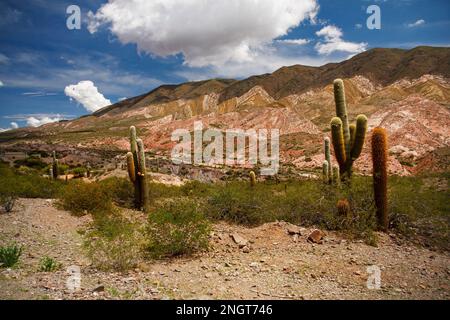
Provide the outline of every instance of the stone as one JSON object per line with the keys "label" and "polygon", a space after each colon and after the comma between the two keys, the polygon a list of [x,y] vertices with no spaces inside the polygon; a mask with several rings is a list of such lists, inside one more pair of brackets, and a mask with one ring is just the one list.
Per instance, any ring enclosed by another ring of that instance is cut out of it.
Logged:
{"label": "stone", "polygon": [[288,223],[286,226],[286,231],[287,231],[289,235],[302,235],[302,232],[304,232],[304,229],[299,227],[299,226],[292,224]]}
{"label": "stone", "polygon": [[238,234],[236,233],[234,233],[230,235],[234,242],[241,248],[242,248],[248,245],[248,240],[244,238]]}
{"label": "stone", "polygon": [[310,242],[321,244],[324,236],[324,234],[321,230],[315,229],[310,233],[308,237],[308,241],[312,241]]}

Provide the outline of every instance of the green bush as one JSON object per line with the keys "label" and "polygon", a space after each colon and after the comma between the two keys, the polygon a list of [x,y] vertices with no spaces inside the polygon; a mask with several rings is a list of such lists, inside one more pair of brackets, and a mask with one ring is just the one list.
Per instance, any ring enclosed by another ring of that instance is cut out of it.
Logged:
{"label": "green bush", "polygon": [[210,225],[198,207],[195,201],[185,198],[180,198],[175,201],[170,199],[163,201],[159,208],[149,214],[148,223],[146,232],[148,243],[147,248],[150,256],[154,258],[160,258],[193,253],[208,248]]}
{"label": "green bush", "polygon": [[87,183],[80,181],[71,181],[64,189],[60,197],[60,203],[64,209],[69,211],[76,215],[83,215],[88,213],[105,212],[111,211],[113,207],[112,205],[112,201],[107,192],[97,183]]}
{"label": "green bush", "polygon": [[27,157],[29,158],[18,160],[17,159],[14,163],[15,167],[18,168],[21,166],[23,166],[31,168],[38,170],[40,170],[48,166],[47,165],[47,164],[41,160],[42,159],[31,157]]}
{"label": "green bush", "polygon": [[93,216],[94,220],[91,229],[84,235],[84,247],[89,258],[95,267],[102,270],[109,270],[124,271],[135,267],[141,258],[143,243],[141,226],[126,219],[119,210],[114,210],[109,213],[95,213]]}
{"label": "green bush", "polygon": [[39,271],[42,272],[52,272],[56,271],[60,269],[62,265],[52,258],[47,256],[45,256],[40,260],[39,267]]}
{"label": "green bush", "polygon": [[9,268],[15,266],[19,260],[20,257],[22,252],[22,247],[17,245],[18,244],[11,244],[11,245],[0,247],[0,267]]}
{"label": "green bush", "polygon": [[98,182],[101,187],[117,205],[122,206],[129,208],[134,208],[134,187],[132,183],[131,183],[129,179],[115,177],[111,177]]}
{"label": "green bush", "polygon": [[7,196],[11,196],[27,198],[42,198],[46,199],[50,198],[54,198],[58,196],[63,186],[62,181],[56,181],[42,177],[35,173],[27,175],[21,175],[17,174],[17,171],[3,164],[0,167],[0,195]]}
{"label": "green bush", "polygon": [[80,177],[84,177],[87,171],[86,168],[82,167],[77,167],[73,169],[72,168],[71,172],[74,176],[79,178]]}

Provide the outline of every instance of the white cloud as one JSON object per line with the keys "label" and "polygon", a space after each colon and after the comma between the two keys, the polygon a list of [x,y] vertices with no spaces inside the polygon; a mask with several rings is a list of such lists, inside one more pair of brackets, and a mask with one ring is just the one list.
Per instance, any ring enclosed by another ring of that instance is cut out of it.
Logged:
{"label": "white cloud", "polygon": [[320,30],[316,32],[316,35],[324,38],[324,42],[318,42],[315,47],[316,51],[320,54],[328,55],[336,51],[346,52],[354,54],[362,52],[366,50],[368,44],[363,42],[359,43],[349,42],[342,39],[343,33],[341,29],[333,25],[329,25],[324,27]]}
{"label": "white cloud", "polygon": [[2,81],[0,79],[0,87],[3,87],[4,85]]}
{"label": "white cloud", "polygon": [[52,118],[46,116],[44,117],[40,117],[40,118],[32,116],[27,118],[27,125],[33,127],[38,127],[45,124],[56,122],[63,120],[64,118],[59,116]]}
{"label": "white cloud", "polygon": [[293,45],[301,45],[308,44],[310,41],[307,39],[286,39],[282,40],[277,40],[278,43]]}
{"label": "white cloud", "polygon": [[411,28],[420,26],[424,24],[425,24],[425,20],[421,19],[418,20],[413,23],[409,23],[407,26]]}
{"label": "white cloud", "polygon": [[0,64],[8,64],[10,60],[7,56],[1,53],[0,54]]}
{"label": "white cloud", "polygon": [[356,25],[355,23],[355,28],[358,29],[362,29],[363,25],[359,23],[357,23]]}
{"label": "white cloud", "polygon": [[111,31],[124,44],[137,44],[138,50],[154,55],[164,57],[183,53],[185,64],[191,67],[222,66],[230,62],[241,63],[250,63],[255,60],[255,56],[275,39],[285,35],[293,28],[309,18],[313,22],[319,7],[316,0],[280,0],[276,1],[270,0],[212,1],[198,0],[156,0],[152,1],[142,0],[110,0],[95,13],[89,12],[89,31],[94,33],[103,25],[109,25]]}
{"label": "white cloud", "polygon": [[11,122],[10,124],[12,129],[16,129],[19,128],[19,124],[18,126],[17,122]]}
{"label": "white cloud", "polygon": [[111,105],[111,101],[107,99],[99,92],[97,88],[92,81],[81,81],[75,85],[70,85],[66,87],[64,91],[66,95],[74,99],[83,105],[85,109],[91,112],[94,112],[106,106]]}

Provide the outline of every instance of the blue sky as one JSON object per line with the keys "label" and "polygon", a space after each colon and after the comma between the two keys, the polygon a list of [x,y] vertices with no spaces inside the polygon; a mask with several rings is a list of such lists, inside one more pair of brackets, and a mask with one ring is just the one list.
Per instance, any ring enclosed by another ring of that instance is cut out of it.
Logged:
{"label": "blue sky", "polygon": [[[279,0],[232,0],[228,1],[180,0],[111,0],[57,1],[37,0],[23,1],[1,0],[0,5],[0,116],[0,130],[26,126],[35,126],[60,119],[68,119],[89,113],[109,103],[144,93],[162,84],[214,78],[244,78],[251,75],[272,72],[282,66],[295,64],[318,65],[342,60],[365,50],[376,47],[412,48],[419,45],[450,46],[450,2],[446,0]],[[82,25],[80,30],[69,30],[66,26],[66,7],[77,4],[81,10]],[[367,7],[374,4],[381,8],[381,30],[370,30],[366,27]]]}

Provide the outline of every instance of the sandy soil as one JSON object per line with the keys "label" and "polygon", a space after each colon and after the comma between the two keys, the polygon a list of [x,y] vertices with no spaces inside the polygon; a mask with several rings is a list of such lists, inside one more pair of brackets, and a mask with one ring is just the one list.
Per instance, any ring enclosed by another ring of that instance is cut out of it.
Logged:
{"label": "sandy soil", "polygon": [[[334,233],[328,232],[322,244],[308,243],[307,238],[312,229],[301,229],[301,235],[289,235],[286,223],[271,223],[252,229],[224,224],[216,224],[211,238],[212,247],[210,251],[193,257],[142,263],[136,269],[123,274],[111,272],[100,272],[94,269],[84,255],[81,247],[82,239],[78,231],[88,224],[89,217],[78,218],[55,208],[51,200],[21,199],[11,214],[0,213],[0,245],[14,241],[25,246],[20,265],[12,269],[0,269],[0,299],[256,299],[450,299],[450,261],[448,253],[434,251],[405,243],[393,235],[381,234],[378,247],[368,246],[361,242],[350,242]],[[40,259],[46,254],[64,265],[60,271],[48,273],[37,271]],[[66,283],[70,275],[66,269],[73,265],[79,266],[81,271],[81,287],[76,293],[69,290]],[[381,289],[367,289],[369,274],[366,268],[375,265],[381,269]],[[238,234],[248,242],[246,247],[239,246],[232,238],[231,234]]]}

